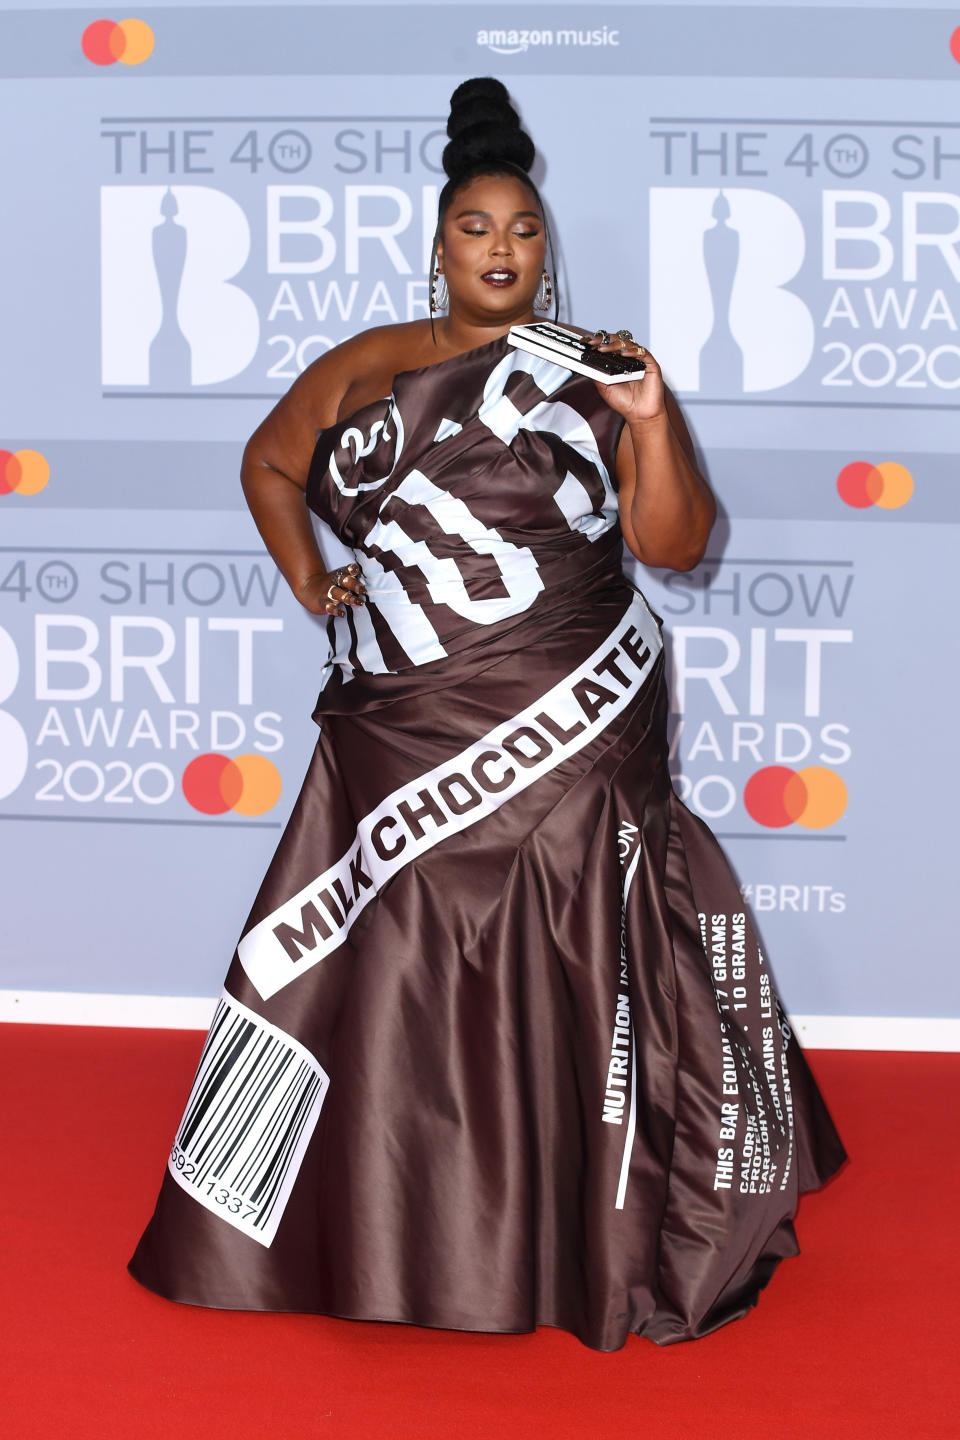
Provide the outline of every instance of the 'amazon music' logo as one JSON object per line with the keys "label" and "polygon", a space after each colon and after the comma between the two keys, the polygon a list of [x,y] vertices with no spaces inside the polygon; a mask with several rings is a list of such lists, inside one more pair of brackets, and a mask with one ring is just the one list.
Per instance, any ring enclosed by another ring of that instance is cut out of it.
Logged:
{"label": "'amazon music' logo", "polygon": [[479,29],[476,33],[476,44],[499,55],[525,54],[530,48],[558,47],[576,48],[587,47],[618,47],[621,43],[619,30],[604,24],[602,27],[577,29]]}
{"label": "'amazon music' logo", "polygon": [[815,327],[809,307],[785,286],[801,271],[807,243],[799,215],[784,199],[766,191],[743,188],[654,187],[650,193],[651,342],[673,384],[682,391],[726,395],[773,390],[795,381],[807,368],[814,351]]}
{"label": "'amazon music' logo", "polygon": [[261,328],[252,297],[232,282],[250,255],[250,231],[245,212],[231,196],[207,186],[103,186],[101,191],[102,377],[104,385],[149,387],[162,392],[218,383],[243,372],[257,353]]}

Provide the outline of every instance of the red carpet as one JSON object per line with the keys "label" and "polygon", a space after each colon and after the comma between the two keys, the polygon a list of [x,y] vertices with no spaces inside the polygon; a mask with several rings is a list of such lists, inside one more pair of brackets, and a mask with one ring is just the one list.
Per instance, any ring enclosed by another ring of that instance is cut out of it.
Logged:
{"label": "red carpet", "polygon": [[545,1329],[526,1337],[467,1335],[303,1317],[212,1312],[175,1306],[140,1289],[125,1273],[125,1262],[148,1215],[200,1048],[201,1034],[0,1025],[4,1141],[2,1198],[4,1344],[0,1361],[0,1416],[9,1437],[97,1437],[334,1440],[506,1440],[519,1435],[547,1440],[722,1440],[811,1440],[815,1437],[922,1439],[959,1436],[957,1207],[960,1136],[960,1056],[815,1053],[811,1058],[853,1160],[827,1191],[803,1200],[798,1220],[803,1257],[784,1263],[750,1316],[704,1340],[663,1350],[636,1338],[615,1355],[595,1354],[566,1334]]}

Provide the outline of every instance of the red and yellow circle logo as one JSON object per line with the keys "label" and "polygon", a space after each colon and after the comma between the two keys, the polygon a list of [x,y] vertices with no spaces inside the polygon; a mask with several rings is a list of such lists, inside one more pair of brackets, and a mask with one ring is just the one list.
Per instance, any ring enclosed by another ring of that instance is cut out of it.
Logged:
{"label": "red and yellow circle logo", "polygon": [[181,783],[184,796],[193,808],[207,815],[222,814],[229,810],[244,816],[259,816],[271,809],[280,797],[282,786],[281,776],[272,762],[262,755],[250,753],[231,758],[215,751],[195,757],[184,770]]}
{"label": "red and yellow circle logo", "polygon": [[844,467],[837,477],[837,490],[843,502],[854,508],[867,508],[875,505],[882,509],[896,509],[906,504],[913,494],[914,484],[911,472],[904,466],[896,462],[884,461],[875,465],[866,461],[855,461]]}
{"label": "red and yellow circle logo", "polygon": [[950,41],[950,50],[953,57],[960,64],[960,26],[953,31]]}
{"label": "red and yellow circle logo", "polygon": [[25,495],[33,495],[42,491],[48,482],[50,474],[49,464],[43,455],[33,449],[25,449],[13,452],[0,448],[0,495],[14,493]]}
{"label": "red and yellow circle logo", "polygon": [[773,765],[754,772],[744,788],[744,805],[751,818],[767,828],[782,828],[793,823],[812,829],[825,828],[835,823],[845,812],[848,797],[845,783],[835,772],[824,767],[814,766],[795,771],[787,766]]}
{"label": "red and yellow circle logo", "polygon": [[154,49],[155,39],[152,29],[146,22],[138,19],[126,19],[119,22],[101,18],[89,24],[84,31],[81,42],[84,55],[93,63],[102,66],[108,66],[118,62],[127,65],[139,65],[147,59]]}

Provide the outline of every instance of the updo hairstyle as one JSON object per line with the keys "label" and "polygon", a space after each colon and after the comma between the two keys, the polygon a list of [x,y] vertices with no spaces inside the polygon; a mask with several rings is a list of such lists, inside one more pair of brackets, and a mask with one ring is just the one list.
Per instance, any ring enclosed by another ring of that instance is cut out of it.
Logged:
{"label": "updo hairstyle", "polygon": [[[536,153],[533,141],[523,129],[504,85],[493,77],[467,79],[452,93],[446,130],[449,138],[442,155],[442,166],[448,178],[441,191],[438,202],[438,218],[431,255],[430,276],[436,271],[438,245],[448,208],[456,193],[466,184],[479,176],[509,176],[519,180],[535,198],[544,220],[546,256],[553,254],[546,214],[538,189],[529,175]],[[555,320],[559,313],[558,285],[554,274]],[[432,299],[429,315],[433,326]]]}

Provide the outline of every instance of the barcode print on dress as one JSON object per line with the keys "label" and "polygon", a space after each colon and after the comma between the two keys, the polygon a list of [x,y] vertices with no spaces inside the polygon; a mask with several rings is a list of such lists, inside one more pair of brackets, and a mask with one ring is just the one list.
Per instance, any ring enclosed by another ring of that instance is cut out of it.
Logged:
{"label": "barcode print on dress", "polygon": [[329,1086],[329,1076],[305,1047],[224,992],[216,1009],[168,1164],[172,1177],[187,1193],[218,1217],[267,1247],[273,1242]]}

